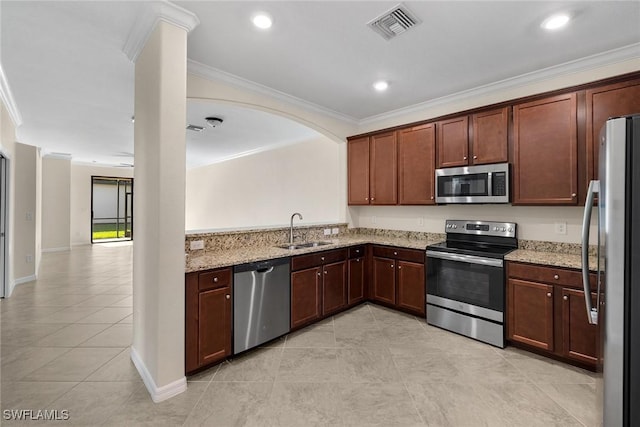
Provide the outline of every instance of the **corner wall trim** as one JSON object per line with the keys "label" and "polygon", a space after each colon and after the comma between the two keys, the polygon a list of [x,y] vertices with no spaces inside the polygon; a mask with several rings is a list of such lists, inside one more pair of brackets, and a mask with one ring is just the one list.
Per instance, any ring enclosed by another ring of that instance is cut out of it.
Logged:
{"label": "corner wall trim", "polygon": [[186,391],[187,387],[186,377],[183,377],[173,382],[161,387],[158,387],[146,367],[146,366],[133,346],[130,347],[131,355],[131,359],[142,379],[154,403],[158,403],[168,399]]}
{"label": "corner wall trim", "polygon": [[145,10],[134,23],[123,48],[123,51],[132,62],[136,61],[143,48],[158,22],[163,21],[183,29],[188,33],[196,27],[200,22],[198,17],[193,13],[185,9],[167,1],[150,3],[145,4]]}
{"label": "corner wall trim", "polygon": [[4,104],[7,109],[8,113],[12,120],[15,127],[19,127],[23,122],[22,117],[13,97],[10,87],[3,69],[0,63],[0,99]]}
{"label": "corner wall trim", "polygon": [[70,251],[72,247],[68,246],[66,247],[48,248],[43,248],[42,251],[43,253],[50,252],[59,252]]}

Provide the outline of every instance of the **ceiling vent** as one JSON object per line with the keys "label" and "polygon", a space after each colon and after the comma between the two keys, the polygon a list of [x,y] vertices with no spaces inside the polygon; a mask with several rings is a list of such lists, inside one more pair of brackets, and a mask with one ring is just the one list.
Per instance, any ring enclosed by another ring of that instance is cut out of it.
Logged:
{"label": "ceiling vent", "polygon": [[202,132],[204,129],[205,128],[200,126],[189,124],[186,127],[187,130],[189,130],[197,132]]}
{"label": "ceiling vent", "polygon": [[419,19],[403,5],[399,4],[382,15],[370,21],[367,25],[377,33],[381,35],[385,40],[389,40],[405,32],[409,29],[421,23]]}

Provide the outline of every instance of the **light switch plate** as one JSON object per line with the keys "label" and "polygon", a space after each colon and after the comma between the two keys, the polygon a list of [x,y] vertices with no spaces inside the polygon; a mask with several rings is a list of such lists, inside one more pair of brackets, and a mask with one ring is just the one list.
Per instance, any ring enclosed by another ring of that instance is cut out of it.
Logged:
{"label": "light switch plate", "polygon": [[339,232],[339,228],[335,227],[336,228],[332,228],[331,232],[333,235],[337,235]]}
{"label": "light switch plate", "polygon": [[28,221],[32,221],[33,219],[33,212],[29,211],[30,212],[26,212],[26,220]]}
{"label": "light switch plate", "polygon": [[193,250],[197,250],[204,249],[204,241],[202,240],[197,240],[195,241],[191,241],[190,244],[190,249]]}
{"label": "light switch plate", "polygon": [[331,229],[329,228],[325,228],[323,231],[324,235],[327,236],[331,234]]}

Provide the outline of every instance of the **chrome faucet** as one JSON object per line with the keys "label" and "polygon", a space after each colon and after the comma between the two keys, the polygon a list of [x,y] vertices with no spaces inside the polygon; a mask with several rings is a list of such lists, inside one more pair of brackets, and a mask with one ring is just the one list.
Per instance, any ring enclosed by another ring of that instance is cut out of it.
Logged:
{"label": "chrome faucet", "polygon": [[295,216],[297,215],[301,221],[303,219],[302,215],[299,213],[295,213],[291,216],[290,225],[290,238],[289,243],[292,247],[293,245],[294,238],[293,231],[293,221]]}

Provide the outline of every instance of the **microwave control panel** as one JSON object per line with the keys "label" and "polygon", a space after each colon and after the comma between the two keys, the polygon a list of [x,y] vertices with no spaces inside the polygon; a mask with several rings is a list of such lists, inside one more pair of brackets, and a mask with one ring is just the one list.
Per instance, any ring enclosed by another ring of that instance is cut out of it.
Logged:
{"label": "microwave control panel", "polygon": [[507,174],[504,172],[496,172],[492,174],[492,196],[506,196],[507,188]]}

